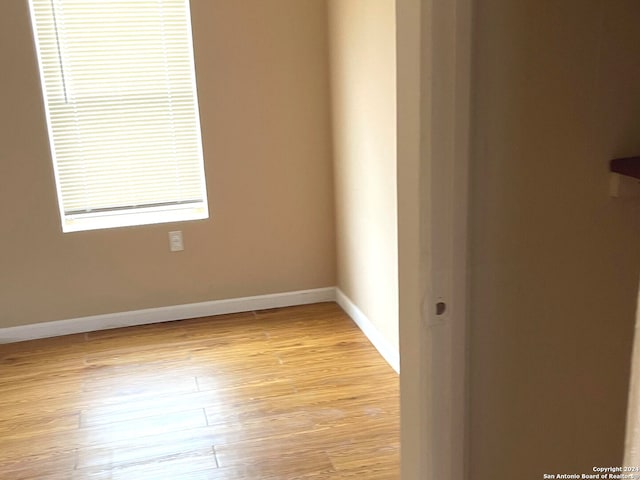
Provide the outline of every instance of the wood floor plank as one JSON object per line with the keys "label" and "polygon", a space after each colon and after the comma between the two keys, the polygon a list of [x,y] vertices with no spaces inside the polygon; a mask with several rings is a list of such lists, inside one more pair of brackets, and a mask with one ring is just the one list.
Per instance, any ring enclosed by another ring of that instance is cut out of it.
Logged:
{"label": "wood floor plank", "polygon": [[[124,422],[154,416],[171,414],[188,410],[203,409],[215,403],[219,397],[216,391],[190,391],[186,393],[180,393],[175,390],[158,394],[151,397],[145,396],[133,398],[128,397],[125,401],[96,404],[92,404],[83,409],[80,414],[80,425],[84,428],[118,422]],[[234,408],[227,408],[228,413]]]}
{"label": "wood floor plank", "polygon": [[1,478],[5,478],[13,480],[26,480],[43,479],[48,480],[68,478],[75,467],[76,461],[76,450],[60,451],[53,455],[44,455],[36,454],[32,455],[16,456],[10,459],[4,459],[0,460],[0,470]]}
{"label": "wood floor plank", "polygon": [[143,480],[176,479],[192,480],[225,478],[220,476],[214,453],[210,448],[199,452],[194,452],[190,455],[177,458],[164,459],[159,461],[149,461],[136,464],[105,469],[97,468],[78,468],[73,473],[72,480]]}
{"label": "wood floor plank", "polygon": [[99,469],[119,468],[151,462],[158,462],[185,457],[189,457],[204,451],[212,453],[214,444],[222,438],[215,427],[202,427],[169,432],[143,437],[121,439],[113,442],[104,442],[94,445],[77,449],[77,467],[87,469],[99,467]]}
{"label": "wood floor plank", "polygon": [[89,444],[110,443],[116,441],[140,437],[146,437],[169,432],[174,432],[202,427],[206,427],[206,417],[202,408],[201,409],[191,410],[140,418],[123,422],[119,422],[103,424],[98,427],[82,428],[78,430],[84,438],[83,444]]}
{"label": "wood floor plank", "polygon": [[388,465],[396,465],[399,460],[399,444],[380,445],[380,442],[372,441],[366,441],[338,449],[330,448],[327,452],[334,468],[338,471],[352,474],[356,472],[360,471],[363,475],[373,470],[384,471]]}
{"label": "wood floor plank", "polygon": [[257,479],[266,480],[297,479],[332,480],[340,478],[339,473],[334,469],[326,452],[319,450],[293,454],[284,452],[278,458],[247,458],[247,462],[219,468],[220,479],[229,480],[253,480]]}
{"label": "wood floor plank", "polygon": [[179,369],[164,373],[150,370],[145,373],[134,373],[130,375],[115,375],[105,378],[89,379],[84,382],[82,387],[83,395],[90,398],[99,397],[103,403],[130,401],[142,397],[154,397],[158,395],[170,393],[175,394],[199,391],[196,377]]}
{"label": "wood floor plank", "polygon": [[[242,466],[255,463],[268,465],[278,463],[287,471],[302,467],[307,468],[306,463],[316,463],[321,461],[324,469],[336,473],[332,465],[322,443],[309,433],[297,433],[269,438],[269,442],[258,438],[239,442],[215,446],[216,459],[221,467]],[[318,467],[313,467],[312,471],[317,471]]]}
{"label": "wood floor plank", "polygon": [[79,413],[64,414],[43,412],[36,410],[32,410],[28,412],[22,412],[16,416],[11,418],[0,418],[0,438],[10,437],[15,439],[20,438],[37,438],[45,434],[52,432],[58,432],[73,431],[78,429],[79,421]]}
{"label": "wood floor plank", "polygon": [[398,378],[356,326],[334,302],[117,329],[0,346],[0,478],[19,480],[184,479],[188,480],[289,479],[335,479],[347,478],[391,480],[399,479],[399,419]]}

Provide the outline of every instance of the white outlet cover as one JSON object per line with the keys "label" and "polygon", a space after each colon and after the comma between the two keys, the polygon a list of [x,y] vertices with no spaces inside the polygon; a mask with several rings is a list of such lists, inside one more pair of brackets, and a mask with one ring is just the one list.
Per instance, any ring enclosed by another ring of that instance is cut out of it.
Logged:
{"label": "white outlet cover", "polygon": [[169,239],[170,251],[175,252],[184,250],[184,246],[183,242],[182,231],[170,231],[169,234]]}

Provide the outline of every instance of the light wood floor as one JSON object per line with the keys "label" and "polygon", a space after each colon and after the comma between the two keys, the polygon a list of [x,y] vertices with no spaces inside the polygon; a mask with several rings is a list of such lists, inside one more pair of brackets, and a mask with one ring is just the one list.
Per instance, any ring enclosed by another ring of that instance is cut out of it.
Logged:
{"label": "light wood floor", "polygon": [[156,480],[163,479],[399,479],[399,417],[398,378],[347,316],[333,303],[320,304],[135,327],[0,346],[0,480],[98,479]]}

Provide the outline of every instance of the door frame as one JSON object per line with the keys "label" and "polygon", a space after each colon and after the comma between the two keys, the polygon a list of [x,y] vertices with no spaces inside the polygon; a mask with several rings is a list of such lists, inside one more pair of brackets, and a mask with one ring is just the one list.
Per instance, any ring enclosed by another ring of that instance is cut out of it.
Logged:
{"label": "door frame", "polygon": [[[470,152],[472,0],[396,0],[397,88],[399,304],[400,321],[401,461],[402,479],[463,480],[467,474],[469,409],[467,397],[468,267],[468,213]],[[439,301],[447,306],[443,314],[435,311]]]}

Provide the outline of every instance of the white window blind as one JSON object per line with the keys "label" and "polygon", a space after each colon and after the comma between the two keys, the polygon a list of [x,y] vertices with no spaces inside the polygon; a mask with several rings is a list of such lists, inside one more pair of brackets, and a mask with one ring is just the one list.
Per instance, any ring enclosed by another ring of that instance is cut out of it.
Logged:
{"label": "white window blind", "polygon": [[30,0],[61,214],[63,231],[71,231],[207,218],[208,216],[188,0]]}

